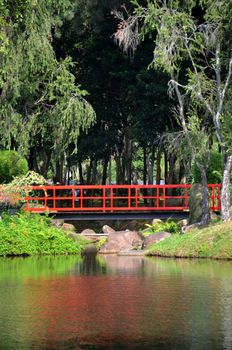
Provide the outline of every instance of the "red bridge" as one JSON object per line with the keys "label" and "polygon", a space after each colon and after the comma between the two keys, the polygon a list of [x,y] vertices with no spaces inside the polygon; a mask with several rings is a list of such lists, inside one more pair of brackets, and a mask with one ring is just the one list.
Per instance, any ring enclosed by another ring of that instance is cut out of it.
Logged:
{"label": "red bridge", "polygon": [[[176,212],[188,212],[189,208],[189,198],[192,185],[186,184],[176,184],[174,185],[110,185],[56,186],[33,186],[32,195],[25,198],[26,201],[25,210],[32,212],[44,213],[45,212],[56,214],[61,213],[72,214],[87,214],[96,213],[96,217],[103,213],[146,213],[165,212],[169,213]],[[212,211],[220,211],[220,194],[221,184],[208,184],[209,191],[210,207]]]}

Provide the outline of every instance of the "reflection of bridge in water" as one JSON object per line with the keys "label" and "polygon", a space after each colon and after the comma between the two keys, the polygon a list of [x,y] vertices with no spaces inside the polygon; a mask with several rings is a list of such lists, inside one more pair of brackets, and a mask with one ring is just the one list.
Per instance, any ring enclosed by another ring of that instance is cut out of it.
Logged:
{"label": "reflection of bridge in water", "polygon": [[[190,192],[192,185],[188,184],[175,184],[173,185],[102,185],[38,186],[33,186],[33,190],[31,195],[25,198],[26,201],[25,210],[36,213],[43,213],[47,212],[61,218],[67,218],[76,220],[85,218],[89,220],[98,220],[107,218],[116,219],[130,219],[145,218],[143,219],[158,217],[162,218],[169,217],[183,217],[188,216]],[[212,211],[220,211],[220,184],[208,184],[209,193],[210,207]]]}

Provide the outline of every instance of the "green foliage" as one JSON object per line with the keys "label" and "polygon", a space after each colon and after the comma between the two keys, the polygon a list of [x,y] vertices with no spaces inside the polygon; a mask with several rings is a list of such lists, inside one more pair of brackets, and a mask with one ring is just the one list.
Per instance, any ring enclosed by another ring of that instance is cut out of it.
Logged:
{"label": "green foliage", "polygon": [[163,231],[169,232],[175,234],[180,232],[180,227],[178,223],[170,219],[169,219],[165,221],[157,221],[152,224],[148,224],[144,225],[148,228],[143,229],[141,232],[141,234],[145,237],[146,237],[152,234]]}
{"label": "green foliage", "polygon": [[[207,171],[207,180],[209,184],[221,183],[222,179],[222,155],[218,152],[214,151],[211,153],[209,167]],[[193,172],[193,182],[196,183],[200,183],[201,181],[201,177],[199,169],[196,165],[195,163],[193,166],[192,174]]]}
{"label": "green foliage", "polygon": [[33,185],[45,185],[46,183],[46,179],[41,175],[33,171],[29,171],[24,175],[15,177],[8,186],[13,188],[16,187],[16,188],[23,187],[29,187]]}
{"label": "green foliage", "polygon": [[148,255],[154,255],[174,257],[204,258],[227,259],[232,259],[232,246],[231,223],[227,222],[228,223],[218,223],[202,229],[196,229],[192,231],[187,234],[181,235],[175,235],[149,248]]}
{"label": "green foliage", "polygon": [[[231,53],[232,43],[229,34],[232,26],[227,24],[231,21],[231,11],[232,7],[227,0],[223,0],[214,5],[214,1],[208,0],[184,2],[180,0],[170,1],[147,1],[145,7],[135,0],[137,17],[143,22],[143,32],[155,35],[154,54],[151,66],[162,69],[170,74],[169,89],[170,96],[175,97],[178,102],[175,114],[180,123],[188,144],[192,159],[200,171],[202,179],[202,185],[206,186],[206,174],[210,159],[210,140],[213,134],[221,148],[224,163],[226,154],[231,155],[230,142],[230,137],[224,137],[223,132],[224,112],[226,105],[226,100],[232,75],[232,58]],[[229,195],[226,184],[227,174],[224,167],[222,194],[222,218],[229,219]],[[202,219],[206,223],[210,220],[207,192],[203,190],[202,207],[203,212]],[[196,142],[197,138],[202,135],[200,141]],[[196,133],[197,128],[202,132]],[[191,5],[186,9],[187,3]],[[211,182],[215,180],[207,178]]]}
{"label": "green foliage", "polygon": [[107,241],[107,238],[103,238],[97,242],[96,245],[97,249],[99,250],[104,246]]}
{"label": "green foliage", "polygon": [[30,171],[26,174],[21,176],[17,176],[9,183],[3,186],[2,186],[1,190],[0,203],[2,208],[20,208],[25,201],[22,199],[29,195],[33,195],[32,187],[30,186],[36,185],[40,186],[45,185],[46,181],[43,176],[40,175],[33,171]]}
{"label": "green foliage", "polygon": [[10,216],[4,213],[0,222],[0,256],[34,255],[47,255],[70,254],[80,254],[83,247],[86,243],[86,240],[80,237],[78,243],[69,238],[62,229],[51,226],[50,219],[36,214],[31,214],[22,212],[17,215]]}
{"label": "green foliage", "polygon": [[222,127],[224,142],[226,146],[226,149],[228,155],[231,152],[232,148],[232,132],[231,134],[232,126],[232,120],[231,116],[232,104],[232,88],[230,87],[227,94],[227,99],[223,116],[222,121]]}
{"label": "green foliage", "polygon": [[1,142],[4,147],[11,148],[12,144],[27,155],[29,147],[40,141],[42,148],[45,141],[49,142],[49,146],[54,149],[54,158],[67,147],[67,143],[75,143],[82,127],[85,131],[95,119],[94,111],[84,98],[86,94],[76,83],[75,78],[70,71],[72,64],[69,58],[58,61],[52,46],[52,35],[63,23],[64,19],[72,17],[75,7],[74,1],[68,0],[50,1],[40,0],[28,0],[22,4],[22,0],[16,0],[13,7],[10,2],[0,3],[3,9],[0,19],[2,26],[0,33],[6,36],[4,40],[5,47],[0,54],[0,87],[1,91],[0,98],[0,132]]}
{"label": "green foliage", "polygon": [[23,175],[27,173],[28,169],[28,167],[27,160],[17,152],[15,151],[3,150],[5,151],[0,151],[0,183],[8,183],[13,180],[14,177],[19,175]]}

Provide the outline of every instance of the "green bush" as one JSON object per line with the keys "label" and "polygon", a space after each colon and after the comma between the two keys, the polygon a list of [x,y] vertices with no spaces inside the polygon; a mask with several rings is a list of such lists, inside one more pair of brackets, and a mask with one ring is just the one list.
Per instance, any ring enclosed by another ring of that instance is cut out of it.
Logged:
{"label": "green bush", "polygon": [[0,151],[0,183],[8,183],[13,180],[13,178],[19,175],[22,175],[27,173],[28,169],[28,164],[26,159],[17,152],[16,151],[4,150],[5,151]]}
{"label": "green bush", "polygon": [[15,176],[13,180],[9,183],[1,186],[0,193],[0,210],[5,209],[16,208],[18,209],[22,207],[25,202],[24,198],[29,195],[33,197],[32,185],[44,185],[46,182],[45,178],[39,174],[33,171],[28,171],[25,175]]}
{"label": "green bush", "polygon": [[0,256],[34,255],[48,255],[71,254],[80,254],[82,249],[86,243],[85,239],[81,237],[78,242],[75,242],[70,238],[66,234],[62,229],[52,226],[49,218],[36,214],[22,212],[18,214],[10,216],[4,213],[0,222]]}
{"label": "green bush", "polygon": [[[211,154],[209,168],[207,172],[207,180],[209,184],[221,183],[222,179],[222,156],[219,152],[213,151]],[[196,165],[194,165],[192,170],[193,182],[196,183],[201,183],[201,176],[199,170]]]}
{"label": "green bush", "polygon": [[176,233],[180,233],[180,227],[178,223],[170,219],[169,219],[165,221],[158,221],[152,224],[145,224],[146,228],[141,231],[141,234],[145,237],[155,233],[165,231],[165,232],[169,232],[174,234]]}

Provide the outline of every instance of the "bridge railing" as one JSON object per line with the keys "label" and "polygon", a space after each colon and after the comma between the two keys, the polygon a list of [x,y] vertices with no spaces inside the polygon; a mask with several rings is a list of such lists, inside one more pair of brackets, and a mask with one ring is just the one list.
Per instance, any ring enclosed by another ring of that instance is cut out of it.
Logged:
{"label": "bridge railing", "polygon": [[[109,185],[57,186],[33,186],[31,194],[25,198],[25,210],[33,212],[99,212],[142,211],[184,211],[189,209],[189,202],[190,192],[192,185],[186,184],[177,184],[173,185]],[[210,207],[212,211],[220,211],[220,194],[221,184],[208,184],[209,191]]]}

